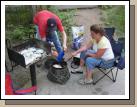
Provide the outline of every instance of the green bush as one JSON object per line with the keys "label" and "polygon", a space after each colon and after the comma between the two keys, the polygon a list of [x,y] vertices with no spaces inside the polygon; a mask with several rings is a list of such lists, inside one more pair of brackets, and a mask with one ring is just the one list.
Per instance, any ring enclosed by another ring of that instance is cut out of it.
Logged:
{"label": "green bush", "polygon": [[6,13],[5,11],[6,26],[12,24],[17,26],[20,25],[26,25],[32,23],[32,19],[33,15],[32,11],[31,6],[9,6],[5,8]]}
{"label": "green bush", "polygon": [[112,8],[112,5],[99,5],[98,7],[101,9],[105,10],[108,9]]}
{"label": "green bush", "polygon": [[15,42],[25,40],[25,39],[30,37],[28,36],[33,33],[34,33],[34,26],[32,25],[27,26],[19,25],[17,26],[9,25],[9,29],[11,30],[6,31],[6,36],[12,40],[12,42]]}
{"label": "green bush", "polygon": [[105,26],[110,27],[115,27],[116,29],[116,33],[118,37],[124,36],[125,30],[125,7],[122,5],[118,6],[113,6],[110,8],[103,10],[102,9],[103,15],[102,21],[104,21]]}

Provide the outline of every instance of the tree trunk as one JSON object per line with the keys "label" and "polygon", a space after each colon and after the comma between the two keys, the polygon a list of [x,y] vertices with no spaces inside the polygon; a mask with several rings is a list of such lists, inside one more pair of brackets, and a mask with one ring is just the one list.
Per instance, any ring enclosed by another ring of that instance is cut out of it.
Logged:
{"label": "tree trunk", "polygon": [[32,9],[33,15],[34,16],[36,12],[36,7],[37,9],[36,5],[32,5]]}

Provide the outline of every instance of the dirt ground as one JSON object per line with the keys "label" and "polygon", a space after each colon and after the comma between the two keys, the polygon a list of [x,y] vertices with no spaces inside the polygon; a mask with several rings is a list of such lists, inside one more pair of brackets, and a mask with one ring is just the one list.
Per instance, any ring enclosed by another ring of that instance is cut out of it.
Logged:
{"label": "dirt ground", "polygon": [[100,24],[104,23],[100,20],[101,18],[101,10],[97,8],[92,8],[94,9],[79,9],[76,13],[76,14],[74,18],[74,22],[76,22],[76,25],[83,25],[85,30],[85,37],[86,41],[83,43],[86,43],[89,39],[90,41],[90,35],[89,37],[90,33],[90,26],[94,24]]}
{"label": "dirt ground", "polygon": [[92,8],[94,9],[81,9],[77,10],[77,11],[74,17],[74,22],[76,22],[76,25],[83,25],[85,28],[85,35],[88,35],[90,30],[89,29],[91,25],[96,24],[100,24],[104,23],[100,20],[101,16],[101,10],[97,8]]}

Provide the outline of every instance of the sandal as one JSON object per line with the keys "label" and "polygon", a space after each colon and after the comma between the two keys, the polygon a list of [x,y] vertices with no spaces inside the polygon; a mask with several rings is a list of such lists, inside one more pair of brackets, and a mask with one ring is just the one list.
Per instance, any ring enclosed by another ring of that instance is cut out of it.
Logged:
{"label": "sandal", "polygon": [[89,80],[85,79],[81,79],[77,81],[80,82],[78,83],[84,85],[93,83],[93,80],[91,79]]}
{"label": "sandal", "polygon": [[73,70],[73,71],[70,72],[74,74],[80,73],[78,74],[83,74],[83,71],[77,71]]}

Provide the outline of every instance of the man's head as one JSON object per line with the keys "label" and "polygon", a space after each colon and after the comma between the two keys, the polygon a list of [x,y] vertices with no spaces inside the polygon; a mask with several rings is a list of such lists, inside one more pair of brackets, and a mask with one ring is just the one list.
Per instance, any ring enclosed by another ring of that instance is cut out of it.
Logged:
{"label": "man's head", "polygon": [[49,18],[47,21],[47,32],[52,32],[56,30],[57,28],[57,24],[55,19],[53,18]]}
{"label": "man's head", "polygon": [[104,27],[99,26],[101,25],[94,24],[96,25],[92,25],[90,28],[91,35],[93,39],[98,39],[103,36],[104,36],[105,32],[103,28]]}

